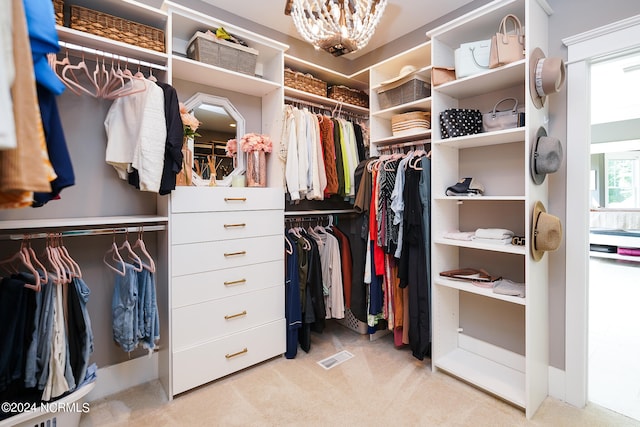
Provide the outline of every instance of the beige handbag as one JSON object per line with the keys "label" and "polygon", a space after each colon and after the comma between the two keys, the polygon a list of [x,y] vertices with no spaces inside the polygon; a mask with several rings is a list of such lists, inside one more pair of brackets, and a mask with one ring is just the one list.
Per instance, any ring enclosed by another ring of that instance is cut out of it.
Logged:
{"label": "beige handbag", "polygon": [[[496,68],[509,63],[524,59],[525,55],[524,34],[520,21],[516,15],[508,14],[502,20],[499,26],[498,32],[492,37],[490,53],[490,57],[489,68]],[[514,29],[512,34],[507,34],[507,26],[509,21],[513,23]]]}
{"label": "beige handbag", "polygon": [[440,67],[434,66],[432,69],[432,85],[436,86],[452,81],[456,79],[455,69],[452,67]]}

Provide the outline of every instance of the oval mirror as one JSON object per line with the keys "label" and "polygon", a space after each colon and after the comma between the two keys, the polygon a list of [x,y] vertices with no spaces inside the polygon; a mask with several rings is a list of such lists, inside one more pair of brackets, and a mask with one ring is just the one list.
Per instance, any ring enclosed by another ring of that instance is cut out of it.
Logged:
{"label": "oval mirror", "polygon": [[204,182],[209,183],[213,174],[217,186],[231,186],[232,176],[244,174],[245,169],[244,152],[236,153],[235,163],[233,158],[227,156],[225,151],[227,140],[232,139],[238,139],[245,134],[245,119],[227,98],[217,96],[204,93],[196,93],[183,104],[201,123],[197,131],[200,136],[195,137],[191,149],[194,155],[194,171]]}

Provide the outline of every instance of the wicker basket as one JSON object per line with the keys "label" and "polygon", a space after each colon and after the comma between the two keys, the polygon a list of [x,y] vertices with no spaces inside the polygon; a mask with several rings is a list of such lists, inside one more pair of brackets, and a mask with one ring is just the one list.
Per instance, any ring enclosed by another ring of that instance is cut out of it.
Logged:
{"label": "wicker basket", "polygon": [[159,29],[134,22],[93,10],[73,5],[70,8],[70,27],[74,29],[125,43],[152,50],[161,52],[165,52],[164,32]]}
{"label": "wicker basket", "polygon": [[207,64],[216,66],[253,76],[255,75],[258,51],[254,49],[235,43],[220,39],[214,36],[210,36],[202,32],[196,32],[189,42],[187,49],[187,57]]}
{"label": "wicker basket", "polygon": [[285,86],[295,89],[311,93],[320,96],[327,97],[327,83],[312,76],[312,75],[299,72],[286,68],[284,72],[284,82]]}
{"label": "wicker basket", "polygon": [[64,24],[64,4],[63,0],[53,0],[54,11],[55,15],[55,19],[56,25],[63,26]]}
{"label": "wicker basket", "polygon": [[369,104],[369,97],[367,93],[359,90],[349,88],[345,86],[341,85],[331,86],[328,91],[328,97],[331,99],[366,108],[368,108]]}
{"label": "wicker basket", "polygon": [[384,109],[429,97],[431,92],[429,82],[423,80],[417,76],[415,76],[407,81],[401,81],[396,84],[381,87],[377,90],[378,94],[378,99],[381,109]]}

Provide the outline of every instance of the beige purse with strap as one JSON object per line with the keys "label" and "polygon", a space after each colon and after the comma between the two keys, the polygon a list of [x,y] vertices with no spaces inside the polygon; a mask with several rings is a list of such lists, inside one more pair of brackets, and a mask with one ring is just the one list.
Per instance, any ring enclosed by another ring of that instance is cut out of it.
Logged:
{"label": "beige purse with strap", "polygon": [[[498,31],[492,38],[490,52],[490,57],[489,68],[496,68],[509,63],[524,59],[525,55],[524,33],[520,21],[516,15],[508,14],[502,20],[499,26]],[[507,26],[510,21],[514,28],[513,33],[507,34]]]}

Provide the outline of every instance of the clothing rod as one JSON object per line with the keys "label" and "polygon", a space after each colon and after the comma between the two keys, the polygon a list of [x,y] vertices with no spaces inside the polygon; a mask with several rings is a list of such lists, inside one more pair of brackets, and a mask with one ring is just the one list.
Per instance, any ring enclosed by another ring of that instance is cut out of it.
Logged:
{"label": "clothing rod", "polygon": [[16,240],[39,239],[47,238],[52,235],[61,235],[62,237],[85,236],[91,236],[132,233],[152,231],[161,231],[166,230],[166,225],[140,225],[136,226],[107,228],[91,229],[67,230],[51,232],[39,233],[10,234],[0,235],[0,240]]}
{"label": "clothing rod", "polygon": [[[321,109],[327,111],[334,112],[334,107],[296,98],[288,96],[284,97],[285,102],[303,104],[307,106],[316,108]],[[347,115],[365,120],[368,120],[369,116],[348,110],[339,109],[341,110],[337,113]],[[345,104],[339,103],[336,106],[344,105]]]}
{"label": "clothing rod", "polygon": [[94,55],[96,55],[123,61],[134,64],[149,68],[153,68],[158,70],[165,71],[167,70],[167,66],[151,63],[137,59],[115,54],[108,52],[91,48],[86,47],[62,41],[59,42],[60,47]]}
{"label": "clothing rod", "polygon": [[399,143],[377,147],[379,151],[387,151],[391,150],[395,148],[400,148],[412,146],[417,146],[429,144],[431,143],[431,139],[424,139],[422,140],[412,141],[401,143]]}
{"label": "clothing rod", "polygon": [[340,210],[321,210],[299,211],[285,211],[284,214],[286,216],[298,216],[321,215],[345,214],[352,214],[359,213],[354,209],[344,209]]}

